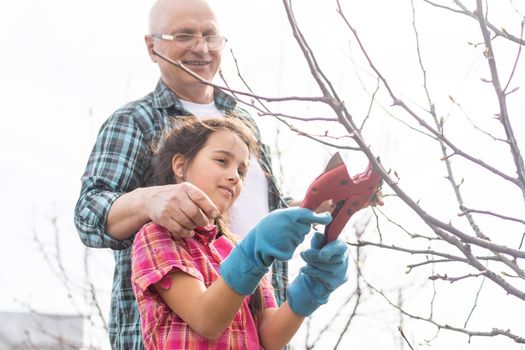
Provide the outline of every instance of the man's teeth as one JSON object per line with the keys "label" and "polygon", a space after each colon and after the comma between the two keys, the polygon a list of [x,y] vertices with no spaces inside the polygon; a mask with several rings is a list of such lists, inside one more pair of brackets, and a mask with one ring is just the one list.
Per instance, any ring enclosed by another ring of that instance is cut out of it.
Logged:
{"label": "man's teeth", "polygon": [[197,61],[185,61],[184,64],[189,65],[193,65],[202,66],[208,64],[207,62]]}

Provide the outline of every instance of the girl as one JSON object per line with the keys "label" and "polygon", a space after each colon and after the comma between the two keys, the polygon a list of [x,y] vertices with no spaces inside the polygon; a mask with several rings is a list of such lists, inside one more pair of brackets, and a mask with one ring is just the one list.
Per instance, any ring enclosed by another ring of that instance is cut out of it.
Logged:
{"label": "girl", "polygon": [[[326,302],[329,294],[346,280],[348,253],[345,245],[339,241],[332,242],[321,249],[323,236],[317,233],[312,240],[312,247],[301,255],[307,263],[289,289],[287,302],[277,309],[272,288],[266,275],[274,259],[289,260],[314,223],[326,225],[332,219],[328,213],[318,214],[304,208],[291,208],[272,212],[257,224],[239,244],[235,245],[232,237],[221,218],[204,227],[197,227],[190,238],[175,237],[162,227],[153,223],[146,224],[136,235],[132,249],[132,282],[141,317],[143,338],[146,349],[280,349],[285,346],[300,326],[305,316],[309,316],[318,306]],[[200,121],[194,118],[186,118],[182,125],[166,136],[156,153],[157,165],[155,169],[159,184],[184,183],[200,188],[225,215],[242,190],[243,177],[246,173],[250,154],[256,152],[256,145],[249,129],[236,118],[211,119]]]}

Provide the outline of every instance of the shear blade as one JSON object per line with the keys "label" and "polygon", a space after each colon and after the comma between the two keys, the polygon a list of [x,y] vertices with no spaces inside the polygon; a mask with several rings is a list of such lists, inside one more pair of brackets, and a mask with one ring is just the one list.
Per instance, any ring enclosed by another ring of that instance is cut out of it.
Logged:
{"label": "shear blade", "polygon": [[327,164],[324,171],[326,172],[338,166],[342,163],[344,163],[344,162],[339,152],[336,152],[330,159]]}

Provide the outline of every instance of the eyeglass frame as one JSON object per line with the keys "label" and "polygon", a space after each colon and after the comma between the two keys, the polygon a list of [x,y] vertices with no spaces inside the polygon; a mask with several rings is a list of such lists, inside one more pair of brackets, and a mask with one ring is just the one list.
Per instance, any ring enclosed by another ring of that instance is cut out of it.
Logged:
{"label": "eyeglass frame", "polygon": [[[205,43],[208,50],[215,51],[219,51],[223,49],[228,41],[226,37],[216,34],[210,35],[200,35],[188,33],[170,34],[150,33],[151,37],[156,38],[162,40],[171,41],[180,44],[181,42],[176,41],[177,36],[186,36],[195,38],[200,39]],[[221,39],[221,43],[220,48],[215,49],[211,49],[208,44],[207,39],[205,39],[209,37],[216,37]],[[198,41],[191,46],[194,47]]]}

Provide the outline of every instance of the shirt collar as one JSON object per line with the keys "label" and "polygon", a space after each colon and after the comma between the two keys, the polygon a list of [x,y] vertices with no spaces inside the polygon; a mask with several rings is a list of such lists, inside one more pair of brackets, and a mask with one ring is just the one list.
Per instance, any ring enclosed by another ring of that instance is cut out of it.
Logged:
{"label": "shirt collar", "polygon": [[[179,99],[167,86],[160,78],[155,89],[153,99],[153,107],[159,109],[174,109],[180,111],[184,111],[187,116],[192,114],[184,109]],[[220,90],[221,89],[214,88],[214,101],[217,108],[223,112],[231,112],[236,106],[237,102],[233,97]]]}
{"label": "shirt collar", "polygon": [[200,240],[205,244],[210,244],[216,237],[218,233],[218,229],[217,225],[209,224],[203,227],[199,226],[198,226],[194,229],[195,235],[194,239],[195,238]]}

